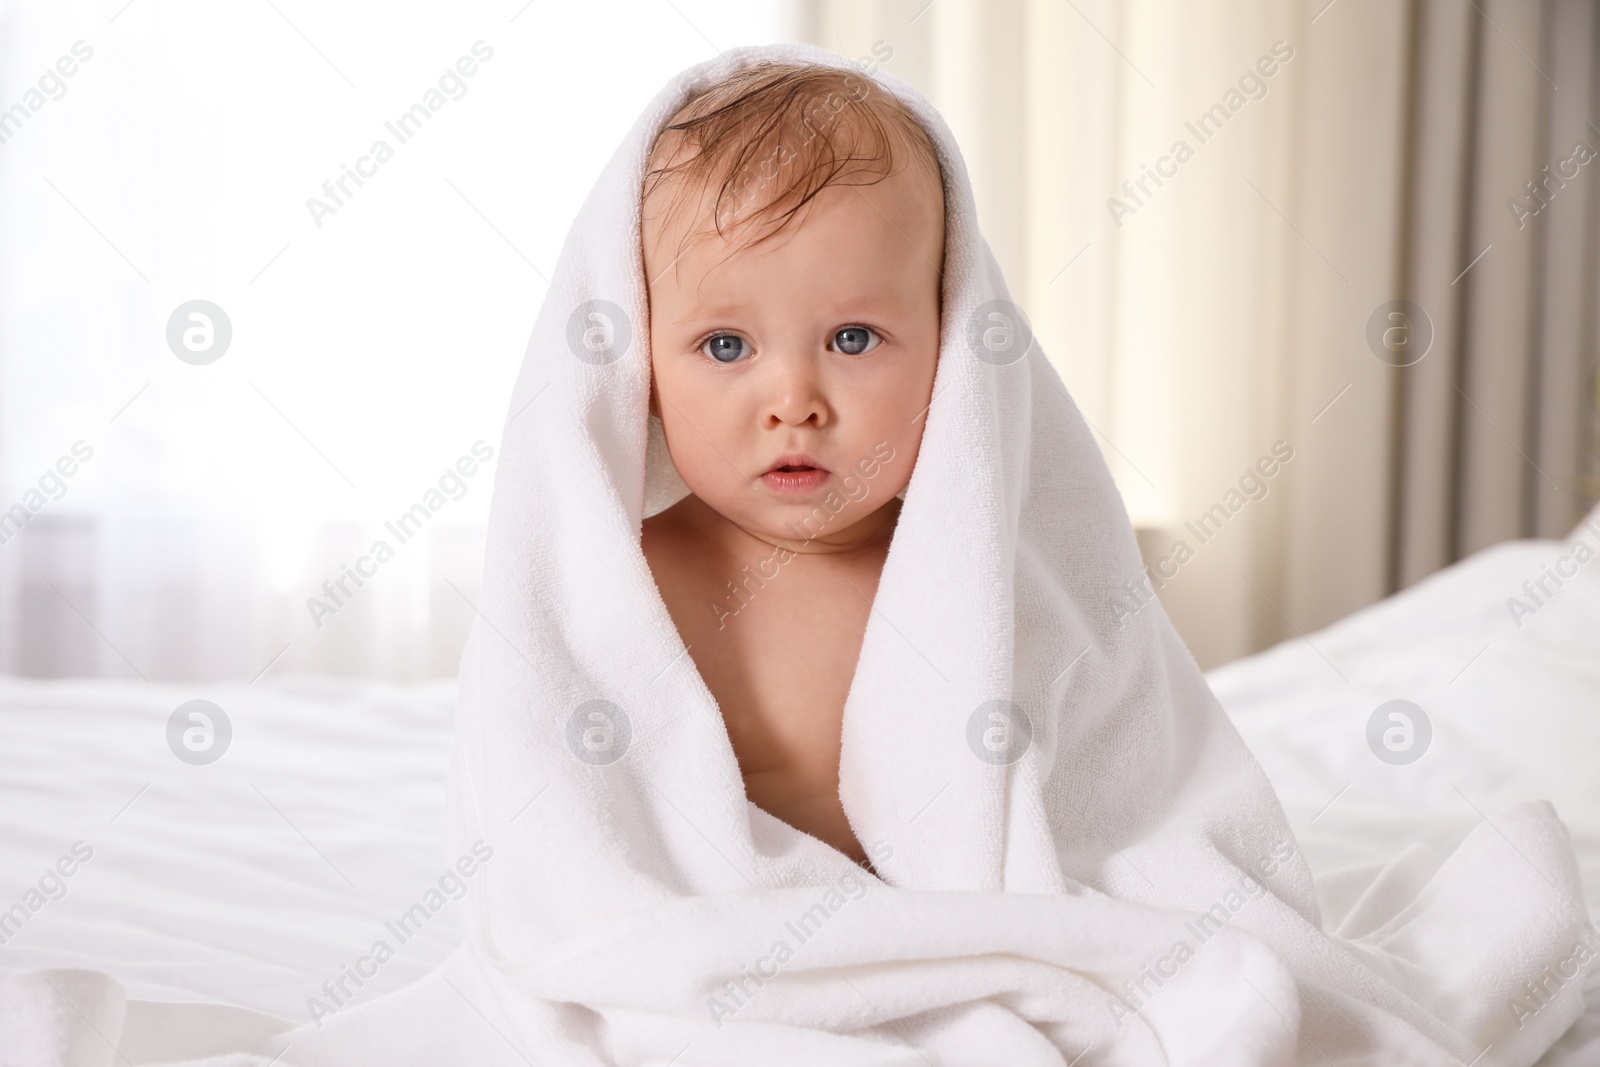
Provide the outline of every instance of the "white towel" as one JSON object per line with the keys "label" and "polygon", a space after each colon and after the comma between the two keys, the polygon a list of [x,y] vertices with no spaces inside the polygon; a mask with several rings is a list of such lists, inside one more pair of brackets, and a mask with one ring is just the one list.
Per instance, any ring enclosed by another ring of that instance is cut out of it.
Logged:
{"label": "white towel", "polygon": [[[1128,618],[1124,583],[1144,577],[1129,520],[1093,436],[1038,343],[1002,359],[973,342],[1007,287],[979,230],[967,172],[951,132],[922,95],[888,73],[871,74],[925,125],[943,166],[947,211],[942,340],[931,408],[845,706],[840,791],[845,812],[882,878],[749,803],[719,710],[675,630],[640,548],[641,521],[684,494],[648,405],[647,312],[639,240],[639,190],[652,137],[696,89],[758,59],[849,63],[810,45],[738,48],[676,76],[641,115],[586,200],[557,263],[508,412],[490,516],[483,601],[463,662],[450,790],[451,858],[467,857],[466,944],[419,984],[257,1043],[258,1057],[208,1061],[313,1065],[466,1063],[806,1067],[823,1064],[1043,1067],[1196,1064],[1530,1064],[1583,1010],[1577,982],[1545,981],[1534,1011],[1512,1007],[1588,938],[1571,845],[1548,803],[1499,811],[1447,858],[1409,851],[1384,870],[1341,882],[1339,929],[1325,929],[1307,866],[1272,791],[1157,603]],[[609,347],[583,344],[596,309],[610,319]]]}

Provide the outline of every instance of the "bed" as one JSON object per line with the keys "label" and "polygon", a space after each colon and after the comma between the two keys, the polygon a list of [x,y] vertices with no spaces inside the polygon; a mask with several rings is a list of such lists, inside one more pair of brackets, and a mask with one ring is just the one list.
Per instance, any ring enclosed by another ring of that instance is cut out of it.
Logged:
{"label": "bed", "polygon": [[[310,1019],[308,1002],[366,951],[443,873],[443,790],[452,730],[453,681],[407,686],[290,676],[244,684],[192,685],[0,678],[0,915],[29,899],[43,904],[0,928],[0,971],[69,966],[110,972],[138,999],[222,1001],[299,1022]],[[1446,849],[1505,804],[1535,796],[1549,798],[1571,831],[1591,916],[1600,912],[1600,560],[1578,566],[1535,605],[1523,589],[1569,553],[1569,540],[1508,542],[1480,553],[1333,625],[1210,672],[1210,683],[1274,783],[1324,890],[1334,872],[1381,862],[1415,840]],[[357,996],[362,1000],[405,986],[442,961],[461,937],[456,905],[451,901],[411,934]],[[180,703],[209,699],[225,710],[233,731],[225,756],[210,764],[185,763],[168,746],[168,720]],[[1422,707],[1432,729],[1425,753],[1411,763],[1380,760],[1367,738],[1374,709],[1398,698]],[[1544,1058],[1545,1067],[1600,1064],[1600,965],[1581,972],[1590,1010]],[[1573,537],[1600,547],[1600,508]],[[1515,596],[1531,613],[1507,607]]]}

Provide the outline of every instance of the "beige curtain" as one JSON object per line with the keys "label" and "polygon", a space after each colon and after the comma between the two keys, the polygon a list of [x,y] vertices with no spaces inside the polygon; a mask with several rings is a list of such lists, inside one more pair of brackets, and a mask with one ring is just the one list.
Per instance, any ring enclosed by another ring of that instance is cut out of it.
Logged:
{"label": "beige curtain", "polygon": [[[1509,537],[1562,535],[1593,497],[1594,315],[1597,306],[1595,162],[1600,133],[1590,122],[1600,88],[1596,74],[1597,22],[1589,0],[1564,0],[1554,4],[1488,3],[1481,16],[1470,7],[1441,2],[1420,4],[1413,15],[1411,122],[1416,130],[1409,162],[1405,276],[1418,301],[1437,310],[1443,359],[1400,377],[1397,398],[1400,438],[1394,459],[1396,580],[1405,585],[1455,558]],[[1454,285],[1455,274],[1481,252],[1483,259]]]}
{"label": "beige curtain", "polygon": [[1153,583],[1203,667],[1322,626],[1496,540],[1565,534],[1596,496],[1595,327],[1600,206],[1586,152],[1598,147],[1595,12],[1584,0],[1332,0],[1246,0],[1178,5],[1148,0],[794,0],[791,34],[891,71],[925,91],[955,129],[973,175],[983,227],[1041,341],[1097,433],[1142,539]]}

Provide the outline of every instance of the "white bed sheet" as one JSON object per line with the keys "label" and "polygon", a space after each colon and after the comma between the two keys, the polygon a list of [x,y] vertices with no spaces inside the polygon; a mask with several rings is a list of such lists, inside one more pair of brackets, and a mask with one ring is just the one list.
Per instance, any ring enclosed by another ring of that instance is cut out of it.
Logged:
{"label": "white bed sheet", "polygon": [[[310,999],[372,945],[445,872],[442,809],[455,683],[408,686],[301,677],[222,686],[0,679],[0,912],[12,905],[80,839],[95,853],[0,951],[0,970],[77,966],[109,971],[141,999],[221,1001],[303,1022]],[[1447,848],[1503,805],[1538,795],[1550,799],[1572,832],[1592,916],[1600,911],[1600,559],[1583,568],[1518,629],[1505,602],[1566,550],[1564,542],[1516,542],[1492,548],[1336,625],[1211,672],[1210,681],[1274,783],[1317,873],[1384,860],[1415,839]],[[166,748],[166,720],[177,705],[196,697],[218,702],[232,719],[233,738],[226,756],[210,766],[185,765]],[[1384,764],[1366,746],[1366,720],[1378,703],[1410,699],[1427,711],[1435,732],[1427,754],[1407,767]],[[360,990],[356,1002],[409,984],[445,957],[461,936],[456,904],[451,901]],[[1541,1063],[1545,1067],[1600,1065],[1600,964],[1583,973],[1591,1008]]]}
{"label": "white bed sheet", "polygon": [[[78,839],[95,852],[70,879],[65,896],[46,905],[0,951],[0,968],[83,967],[112,972],[137,999],[205,999],[231,1003],[302,1022],[321,986],[387,934],[383,925],[409,908],[443,874],[443,786],[450,745],[454,682],[414,686],[299,678],[244,685],[152,685],[96,681],[37,681],[0,679],[0,910],[14,902]],[[227,753],[210,766],[190,766],[167,749],[166,720],[178,705],[194,697],[212,700],[227,711],[234,733]],[[363,998],[408,984],[442,960],[461,937],[453,900],[412,937],[361,991]]]}
{"label": "white bed sheet", "polygon": [[[1591,919],[1600,914],[1600,558],[1590,562],[1558,588],[1518,625],[1506,602],[1568,552],[1568,542],[1522,541],[1492,547],[1330,627],[1209,672],[1208,680],[1273,782],[1323,889],[1325,872],[1384,861],[1415,840],[1449,850],[1475,826],[1508,804],[1536,797],[1550,800],[1572,835]],[[1407,699],[1422,708],[1432,724],[1432,742],[1419,760],[1399,767],[1378,759],[1367,745],[1367,721],[1380,703]],[[1600,1062],[1600,962],[1592,959],[1581,974],[1588,1007],[1583,1017],[1540,1062],[1545,1067],[1592,1067]],[[1600,545],[1600,535],[1590,532],[1586,543]]]}

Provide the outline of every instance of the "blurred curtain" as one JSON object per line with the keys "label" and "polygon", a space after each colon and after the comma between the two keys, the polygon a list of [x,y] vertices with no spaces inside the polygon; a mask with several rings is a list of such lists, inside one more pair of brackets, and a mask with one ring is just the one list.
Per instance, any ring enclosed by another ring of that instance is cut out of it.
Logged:
{"label": "blurred curtain", "polygon": [[1160,594],[1198,660],[1208,667],[1335,620],[1497,540],[1566,534],[1596,496],[1595,327],[1600,208],[1593,163],[1576,161],[1598,148],[1595,12],[1586,0],[1316,0],[1244,0],[1175,5],[1149,0],[796,0],[790,13],[796,35],[899,75],[925,91],[953,126],[973,176],[985,231],[1039,337],[1095,431],[1123,492]]}
{"label": "blurred curtain", "polygon": [[[0,672],[151,680],[255,678],[270,672],[332,673],[401,680],[454,675],[479,596],[483,528],[494,470],[473,447],[497,448],[514,377],[559,246],[583,197],[638,112],[671,74],[736,42],[776,39],[778,0],[552,5],[520,1],[213,4],[197,0],[0,0]],[[194,364],[173,348],[168,321],[194,299],[214,303],[231,323],[230,344],[212,363]]]}
{"label": "blurred curtain", "polygon": [[1563,535],[1600,492],[1594,476],[1595,318],[1600,306],[1595,254],[1600,233],[1600,198],[1593,175],[1600,152],[1600,130],[1591,123],[1600,97],[1600,22],[1588,0],[1486,3],[1480,12],[1465,4],[1434,0],[1416,5],[1410,17],[1412,79],[1403,272],[1407,290],[1434,317],[1439,356],[1395,377],[1398,438],[1394,461],[1393,580],[1402,586],[1478,548],[1512,537]]}

